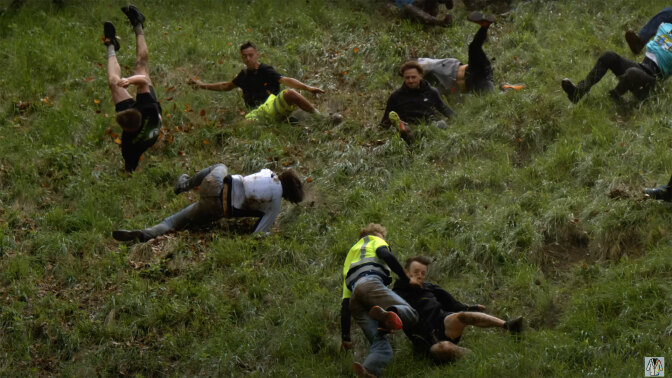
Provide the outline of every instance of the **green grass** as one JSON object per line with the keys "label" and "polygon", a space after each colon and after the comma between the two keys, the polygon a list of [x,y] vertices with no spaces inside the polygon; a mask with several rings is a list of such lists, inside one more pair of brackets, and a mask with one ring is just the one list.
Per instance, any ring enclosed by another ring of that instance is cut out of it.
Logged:
{"label": "green grass", "polygon": [[[496,317],[525,316],[531,328],[519,340],[492,329],[469,329],[461,340],[474,354],[452,365],[438,366],[414,355],[402,334],[392,337],[396,357],[386,371],[387,376],[477,376],[482,377],[641,376],[644,356],[669,356],[672,349],[670,204],[643,200],[642,188],[666,182],[672,170],[672,123],[668,120],[669,83],[663,83],[650,101],[619,107],[606,94],[617,81],[610,73],[580,104],[571,105],[559,86],[561,78],[582,79],[601,52],[612,50],[634,59],[622,38],[626,28],[637,28],[667,3],[655,0],[644,5],[627,1],[515,2],[515,10],[492,26],[485,51],[494,58],[495,82],[526,83],[526,91],[451,98],[447,102],[459,114],[446,131],[419,125],[419,140],[410,149],[393,131],[377,127],[388,95],[402,82],[395,72],[401,61],[420,56],[468,58],[466,47],[477,27],[465,21],[466,12],[459,3],[453,11],[457,24],[450,29],[426,28],[397,17],[384,7],[387,1],[356,1],[143,2],[152,79],[164,110],[165,137],[146,153],[137,173],[125,175],[114,134],[118,134],[106,79],[106,52],[100,41],[103,20],[114,21],[123,46],[117,54],[126,75],[134,61],[134,37],[120,8],[127,3],[25,1],[14,9],[4,0],[0,17],[0,288],[0,376],[194,376],[348,376],[351,362],[364,359],[368,343],[354,324],[355,355],[339,353],[341,265],[361,226],[376,221],[388,227],[389,242],[400,260],[422,252],[436,259],[429,276],[466,303],[483,303]],[[250,174],[262,168],[292,167],[307,179],[308,199],[297,207],[286,202],[270,237],[249,236],[250,221],[227,220],[201,231],[186,231],[145,244],[125,245],[111,239],[111,230],[152,225],[198,198],[197,192],[174,196],[172,186],[179,173],[192,173],[215,162],[224,162],[232,173]],[[243,102],[239,93],[195,91],[185,83],[195,75],[208,82],[229,80],[242,68],[237,47],[249,39],[259,44],[263,60],[283,73],[328,91],[319,97],[307,95],[323,111],[339,111],[347,120],[336,128],[313,120],[301,125],[242,125]]]}

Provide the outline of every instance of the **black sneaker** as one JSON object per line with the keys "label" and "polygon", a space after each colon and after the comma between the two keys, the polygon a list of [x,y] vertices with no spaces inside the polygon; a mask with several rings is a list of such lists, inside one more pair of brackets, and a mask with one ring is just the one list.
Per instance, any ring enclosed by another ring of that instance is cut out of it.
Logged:
{"label": "black sneaker", "polygon": [[511,333],[516,333],[514,334],[521,333],[523,330],[523,323],[524,319],[522,316],[517,318],[506,321],[504,327],[507,330]]}
{"label": "black sneaker", "polygon": [[104,44],[107,46],[111,45],[110,44],[114,45],[115,51],[117,51],[120,49],[120,45],[118,39],[116,35],[116,31],[114,26],[111,22],[107,21],[104,24]]}
{"label": "black sneaker", "polygon": [[571,102],[577,104],[581,97],[579,90],[568,78],[564,78],[562,81],[562,89],[564,90],[568,97]]}
{"label": "black sneaker", "polygon": [[646,44],[644,40],[643,42],[642,40],[637,33],[631,30],[629,30],[625,32],[625,38],[631,50],[635,55],[639,53],[643,49]]}
{"label": "black sneaker", "polygon": [[672,191],[670,191],[670,187],[667,185],[662,185],[655,188],[645,188],[644,192],[646,196],[653,199],[662,200],[668,202],[672,201]]}
{"label": "black sneaker", "polygon": [[144,242],[150,239],[143,231],[139,230],[116,230],[112,232],[113,238],[118,241],[133,241],[138,240],[136,241]]}
{"label": "black sneaker", "polygon": [[494,23],[496,19],[494,15],[486,14],[477,11],[473,11],[467,18],[467,20],[478,24],[482,26],[488,26],[493,23]]}
{"label": "black sneaker", "polygon": [[128,5],[130,6],[125,6],[120,9],[124,12],[128,18],[130,22],[133,27],[137,26],[139,23],[144,28],[145,17],[134,5]]}

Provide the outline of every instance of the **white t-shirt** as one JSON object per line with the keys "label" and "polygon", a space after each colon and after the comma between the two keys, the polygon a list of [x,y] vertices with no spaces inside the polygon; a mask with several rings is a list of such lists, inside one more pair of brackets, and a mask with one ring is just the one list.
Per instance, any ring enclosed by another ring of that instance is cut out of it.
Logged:
{"label": "white t-shirt", "polygon": [[261,232],[268,231],[273,224],[279,213],[281,208],[282,196],[282,188],[281,183],[277,175],[268,169],[264,169],[254,174],[246,176],[236,175],[231,175],[231,206],[236,209],[245,210],[258,211],[264,214],[255,228],[254,232]]}

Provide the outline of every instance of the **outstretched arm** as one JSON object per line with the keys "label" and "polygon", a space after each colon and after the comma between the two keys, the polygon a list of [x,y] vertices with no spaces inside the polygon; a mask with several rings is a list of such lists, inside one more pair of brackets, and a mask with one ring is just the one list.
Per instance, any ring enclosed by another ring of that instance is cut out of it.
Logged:
{"label": "outstretched arm", "polygon": [[434,99],[435,107],[441,114],[443,114],[445,117],[450,118],[456,116],[456,114],[443,100],[438,90],[434,89],[432,92],[434,93],[435,101]]}
{"label": "outstretched arm", "polygon": [[232,81],[212,83],[205,83],[197,79],[192,78],[187,82],[196,88],[207,89],[205,90],[222,91],[229,91],[237,87]]}
{"label": "outstretched arm", "polygon": [[135,75],[127,78],[121,78],[116,84],[120,87],[126,88],[130,85],[140,86],[143,85],[148,85],[151,83],[147,75]]}
{"label": "outstretched arm", "polygon": [[324,90],[316,87],[309,86],[303,83],[296,79],[289,77],[284,77],[284,76],[280,78],[279,82],[291,88],[295,89],[306,90],[312,93],[324,93]]}
{"label": "outstretched arm", "polygon": [[343,298],[341,305],[341,338],[342,342],[341,349],[348,350],[352,349],[352,344],[350,335],[351,323],[351,314],[349,308],[349,298]]}

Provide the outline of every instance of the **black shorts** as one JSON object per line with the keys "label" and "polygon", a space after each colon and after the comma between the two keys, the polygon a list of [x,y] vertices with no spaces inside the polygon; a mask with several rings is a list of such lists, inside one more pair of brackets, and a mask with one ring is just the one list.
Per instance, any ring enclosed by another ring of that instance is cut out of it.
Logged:
{"label": "black shorts", "polygon": [[158,99],[155,92],[154,88],[150,84],[149,88],[150,92],[148,93],[142,93],[137,95],[135,100],[133,99],[127,99],[115,104],[115,111],[118,113],[131,108],[140,108],[144,105],[158,103]]}
{"label": "black shorts", "polygon": [[434,344],[444,341],[448,341],[454,344],[458,344],[462,336],[453,339],[446,336],[444,320],[446,316],[453,314],[455,312],[449,312],[441,311],[441,316],[434,316],[429,323],[429,327],[425,327],[416,331],[412,334],[411,341],[413,342],[414,348],[417,352],[423,353],[429,355],[430,349]]}

